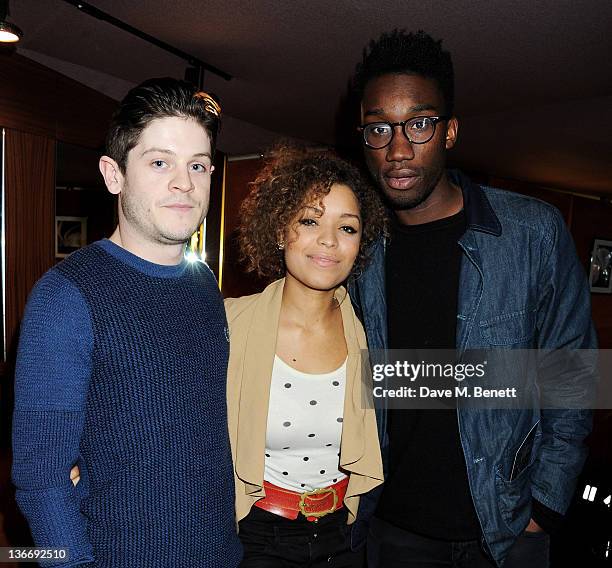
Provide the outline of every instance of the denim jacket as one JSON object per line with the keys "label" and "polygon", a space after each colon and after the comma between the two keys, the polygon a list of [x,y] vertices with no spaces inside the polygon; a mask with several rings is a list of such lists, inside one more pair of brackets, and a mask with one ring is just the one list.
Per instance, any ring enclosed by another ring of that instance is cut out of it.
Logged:
{"label": "denim jacket", "polygon": [[[591,322],[590,297],[584,268],[580,265],[572,239],[558,210],[534,198],[474,184],[459,172],[451,172],[451,180],[462,188],[467,229],[459,241],[462,252],[459,282],[456,336],[458,351],[499,347],[511,349],[592,349],[596,347],[596,336]],[[532,498],[563,515],[569,506],[586,454],[583,441],[591,429],[592,416],[590,410],[559,410],[539,409],[536,404],[534,409],[458,409],[458,424],[471,493],[482,531],[485,548],[499,565],[530,520]],[[370,349],[385,349],[387,345],[387,311],[385,289],[385,242],[381,239],[374,247],[371,263],[351,287],[351,296],[363,321]],[[575,369],[571,376],[558,376],[565,389],[582,389],[592,376],[591,370]],[[363,538],[368,517],[375,509],[378,490],[360,510],[362,524],[354,527],[353,540]],[[378,427],[384,457],[387,452],[386,411],[378,410]],[[531,448],[519,471],[511,471],[519,449],[523,457]],[[536,385],[538,371],[534,368],[526,383]]]}

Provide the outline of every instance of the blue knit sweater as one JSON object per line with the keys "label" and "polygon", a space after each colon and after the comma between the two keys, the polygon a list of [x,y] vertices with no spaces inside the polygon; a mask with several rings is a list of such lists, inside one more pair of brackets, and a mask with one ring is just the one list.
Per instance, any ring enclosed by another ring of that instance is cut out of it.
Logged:
{"label": "blue knit sweater", "polygon": [[[78,251],[51,270],[37,283],[28,301],[22,327],[17,363],[15,393],[13,479],[17,489],[17,502],[27,518],[37,546],[67,548],[71,558],[46,565],[127,568],[162,567],[237,567],[242,551],[235,531],[233,478],[226,415],[227,326],[222,301],[212,273],[203,263],[162,266],[144,261],[106,239]],[[81,469],[81,482],[74,488],[68,473],[76,462]]]}

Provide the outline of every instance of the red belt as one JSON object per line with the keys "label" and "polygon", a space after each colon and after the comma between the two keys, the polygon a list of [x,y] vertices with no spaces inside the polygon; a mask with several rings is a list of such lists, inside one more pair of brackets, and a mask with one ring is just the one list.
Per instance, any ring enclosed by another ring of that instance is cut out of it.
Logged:
{"label": "red belt", "polygon": [[266,494],[265,498],[258,500],[254,505],[260,508],[283,517],[295,520],[300,512],[310,521],[316,521],[321,517],[333,512],[343,507],[343,502],[349,480],[347,476],[341,481],[331,486],[301,493],[296,492],[281,488],[264,480],[264,487]]}

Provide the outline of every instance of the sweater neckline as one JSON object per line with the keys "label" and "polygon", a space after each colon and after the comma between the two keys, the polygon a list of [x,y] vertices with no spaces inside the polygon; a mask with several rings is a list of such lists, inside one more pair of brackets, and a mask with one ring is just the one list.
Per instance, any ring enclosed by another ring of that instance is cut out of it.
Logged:
{"label": "sweater neckline", "polygon": [[98,246],[106,252],[118,260],[142,273],[152,277],[165,278],[176,278],[181,276],[184,272],[189,263],[185,258],[179,264],[173,265],[162,265],[150,262],[132,253],[108,239],[102,239],[93,244]]}

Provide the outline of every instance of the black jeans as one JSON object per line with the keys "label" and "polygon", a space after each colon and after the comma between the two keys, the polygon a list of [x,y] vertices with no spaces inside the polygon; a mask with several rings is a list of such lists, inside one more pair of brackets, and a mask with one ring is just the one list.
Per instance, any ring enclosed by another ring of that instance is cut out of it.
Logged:
{"label": "black jeans", "polygon": [[[495,564],[482,551],[479,541],[451,542],[436,540],[412,533],[374,517],[371,523],[368,539],[368,568],[494,568]],[[549,564],[549,536],[545,533],[530,533],[524,532],[512,547],[504,564],[504,568],[547,568]]]}
{"label": "black jeans", "polygon": [[240,568],[299,568],[303,567],[365,568],[365,551],[350,552],[350,527],[346,524],[347,512],[345,508],[320,518],[318,522],[309,522],[300,514],[296,520],[290,520],[260,509],[253,506],[248,516],[239,523],[239,535],[244,548],[244,556]]}

